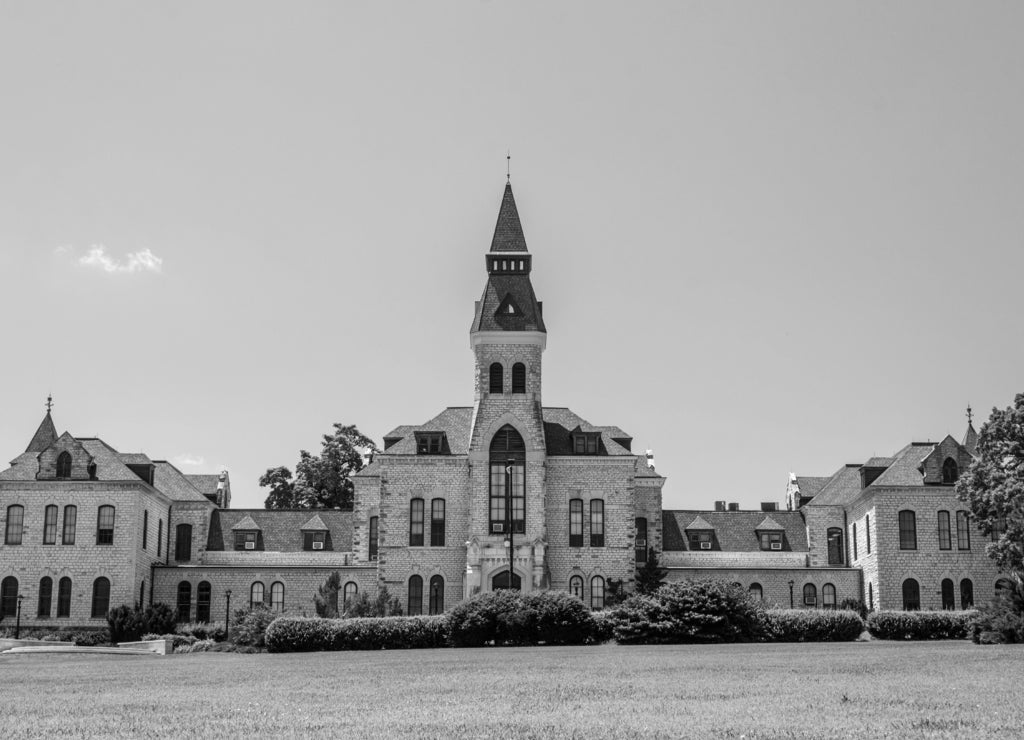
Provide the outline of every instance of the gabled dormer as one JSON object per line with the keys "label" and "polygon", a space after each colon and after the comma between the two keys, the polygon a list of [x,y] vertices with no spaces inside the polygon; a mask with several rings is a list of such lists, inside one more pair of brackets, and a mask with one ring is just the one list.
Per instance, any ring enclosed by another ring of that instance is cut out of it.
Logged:
{"label": "gabled dormer", "polygon": [[416,442],[417,455],[451,455],[451,450],[448,441],[446,432],[441,431],[416,431],[414,434]]}
{"label": "gabled dormer", "polygon": [[781,551],[785,549],[785,531],[783,526],[777,522],[770,516],[766,516],[755,529],[755,532],[758,537],[761,550],[770,551]]}
{"label": "gabled dormer", "polygon": [[922,460],[918,468],[923,477],[923,483],[927,485],[943,485],[952,486],[972,462],[973,457],[966,447],[955,440],[950,434],[937,444]]}
{"label": "gabled dormer", "polygon": [[300,529],[302,534],[303,546],[303,551],[328,551],[333,550],[329,529],[318,514],[314,514],[311,518],[302,525]]}
{"label": "gabled dormer", "polygon": [[39,468],[36,476],[36,480],[74,480],[79,481],[96,480],[96,467],[93,456],[84,448],[82,444],[66,431],[50,445],[38,454]]}
{"label": "gabled dormer", "polygon": [[602,443],[600,431],[584,431],[579,425],[570,432],[573,454],[589,456],[607,455],[607,451]]}
{"label": "gabled dormer", "polygon": [[257,523],[251,517],[247,515],[233,526],[232,530],[234,541],[234,549],[238,551],[261,551],[265,549],[261,529]]}
{"label": "gabled dormer", "polygon": [[710,523],[699,515],[685,527],[688,548],[695,551],[721,549],[716,547],[715,529]]}

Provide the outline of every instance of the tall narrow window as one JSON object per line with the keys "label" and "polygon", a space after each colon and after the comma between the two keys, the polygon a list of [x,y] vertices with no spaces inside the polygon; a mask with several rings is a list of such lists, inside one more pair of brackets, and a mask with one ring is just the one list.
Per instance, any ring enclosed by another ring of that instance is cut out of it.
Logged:
{"label": "tall narrow window", "polygon": [[942,470],[942,480],[943,484],[951,485],[955,483],[959,476],[959,470],[957,462],[952,457],[945,459]]}
{"label": "tall narrow window", "polygon": [[252,584],[250,590],[250,603],[249,608],[251,609],[264,604],[265,590],[264,583],[257,581]]}
{"label": "tall narrow window", "polygon": [[146,550],[148,546],[148,510],[144,510],[143,522],[142,527],[142,549]]}
{"label": "tall narrow window", "polygon": [[600,499],[592,499],[590,503],[590,543],[591,547],[603,547],[605,543],[604,540],[604,501]]}
{"label": "tall narrow window", "polygon": [[444,578],[438,574],[430,578],[429,587],[429,614],[434,615],[442,614],[444,611]]}
{"label": "tall narrow window", "polygon": [[955,609],[955,595],[954,584],[952,580],[947,578],[941,581],[941,588],[942,610],[951,610]]}
{"label": "tall narrow window", "polygon": [[583,578],[578,575],[573,575],[569,581],[569,593],[573,596],[580,599],[582,602],[583,598]]}
{"label": "tall narrow window", "polygon": [[905,580],[902,585],[903,599],[903,609],[907,611],[913,611],[920,610],[920,590],[918,581],[912,578]]}
{"label": "tall narrow window", "polygon": [[908,510],[903,510],[898,513],[899,527],[899,546],[901,550],[917,550],[916,535],[916,516],[914,511]]}
{"label": "tall narrow window", "polygon": [[970,542],[969,519],[967,511],[960,510],[956,512],[957,532],[957,541],[959,550],[970,550]]}
{"label": "tall narrow window", "polygon": [[91,615],[92,618],[105,618],[109,610],[110,592],[110,581],[104,577],[100,577],[95,579],[93,586],[92,606]]}
{"label": "tall narrow window", "polygon": [[139,600],[138,605],[140,609],[144,607],[145,603],[145,591],[146,583],[144,579],[140,584],[140,589]]}
{"label": "tall narrow window", "polygon": [[423,546],[424,542],[424,500],[421,498],[415,498],[410,501],[410,521],[409,546]]}
{"label": "tall narrow window", "polygon": [[24,522],[24,507],[20,505],[12,505],[7,507],[7,516],[5,532],[5,545],[22,545]]}
{"label": "tall narrow window", "polygon": [[855,562],[858,558],[857,524],[854,522],[852,525],[852,540],[853,558]]}
{"label": "tall narrow window", "polygon": [[833,584],[828,583],[823,585],[822,590],[822,606],[826,609],[836,609],[836,590]]}
{"label": "tall narrow window", "polygon": [[175,560],[179,562],[186,562],[191,560],[192,530],[192,525],[185,523],[176,526]]}
{"label": "tall narrow window", "polygon": [[369,521],[369,561],[375,561],[378,559],[379,547],[379,518],[376,516],[372,516]]}
{"label": "tall narrow window", "polygon": [[108,505],[98,507],[97,524],[96,545],[113,545],[115,514],[115,507]]}
{"label": "tall narrow window", "polygon": [[755,582],[750,585],[748,589],[748,593],[751,599],[758,602],[763,601],[763,590],[761,584]]}
{"label": "tall narrow window", "polygon": [[870,515],[866,515],[865,520],[866,549],[867,554],[871,554],[872,549],[871,540]]}
{"label": "tall narrow window", "polygon": [[842,530],[839,528],[829,528],[827,531],[827,539],[828,561],[828,565],[841,565],[844,563]]}
{"label": "tall narrow window", "polygon": [[422,614],[423,586],[422,576],[414,575],[409,578],[408,585],[408,615],[413,616]]}
{"label": "tall narrow window", "polygon": [[64,514],[62,540],[62,545],[75,545],[77,513],[77,507],[73,505],[69,505],[64,507]]}
{"label": "tall narrow window", "polygon": [[940,550],[951,550],[951,539],[950,516],[948,511],[938,511],[938,541]]}
{"label": "tall narrow window", "polygon": [[211,600],[211,584],[207,581],[201,581],[198,585],[197,589],[196,622],[210,622]]}
{"label": "tall narrow window", "polygon": [[495,533],[525,533],[525,444],[522,437],[516,429],[510,425],[505,425],[495,435],[491,442],[489,455],[490,465],[490,532]]}
{"label": "tall narrow window", "polygon": [[66,450],[60,453],[57,459],[56,470],[56,478],[70,478],[71,474],[72,460],[71,456]]}
{"label": "tall narrow window", "polygon": [[966,578],[961,580],[960,584],[961,602],[961,608],[966,610],[974,607],[973,592],[973,583],[970,579]]}
{"label": "tall narrow window", "polygon": [[524,364],[517,362],[512,366],[512,394],[522,394],[526,392],[526,369]]}
{"label": "tall narrow window", "polygon": [[436,498],[432,500],[431,511],[431,546],[445,546],[445,500],[441,498]]}
{"label": "tall narrow window", "polygon": [[355,600],[358,594],[358,585],[354,582],[350,581],[345,584],[343,591],[343,610],[348,610]]}
{"label": "tall narrow window", "polygon": [[177,593],[177,621],[186,623],[191,621],[191,595],[192,589],[191,584],[187,581],[181,581],[178,586]]}
{"label": "tall narrow window", "polygon": [[643,563],[647,562],[648,547],[647,542],[647,518],[638,516],[635,520],[636,533],[635,548],[635,562],[639,563]]}
{"label": "tall narrow window", "polygon": [[817,590],[815,584],[808,583],[803,586],[803,603],[807,606],[817,606]]}
{"label": "tall narrow window", "polygon": [[489,392],[491,393],[498,394],[503,393],[503,366],[499,363],[495,362],[490,365],[489,372]]}
{"label": "tall narrow window", "polygon": [[0,617],[16,617],[17,612],[18,580],[13,576],[7,576],[0,583]]}
{"label": "tall narrow window", "polygon": [[284,612],[285,596],[285,588],[283,582],[274,582],[271,587],[271,610],[278,613]]}
{"label": "tall narrow window", "polygon": [[570,499],[569,504],[570,525],[569,532],[569,547],[583,547],[583,503],[582,499]]}
{"label": "tall narrow window", "polygon": [[38,618],[49,619],[51,611],[53,580],[48,576],[44,576],[40,581],[39,587],[37,616]]}
{"label": "tall narrow window", "polygon": [[69,618],[71,611],[72,583],[71,579],[67,577],[62,577],[58,583],[57,618]]}
{"label": "tall narrow window", "polygon": [[600,576],[594,576],[591,580],[591,609],[596,610],[600,610],[604,608],[604,596],[605,584],[604,579]]}
{"label": "tall narrow window", "polygon": [[868,585],[868,611],[874,611],[873,594],[873,584],[869,582]]}
{"label": "tall narrow window", "polygon": [[58,517],[58,507],[55,505],[49,505],[45,507],[44,514],[43,539],[42,541],[44,545],[56,545]]}
{"label": "tall narrow window", "polygon": [[162,519],[158,519],[158,526],[157,533],[158,537],[157,546],[157,557],[161,557],[162,553],[163,525]]}

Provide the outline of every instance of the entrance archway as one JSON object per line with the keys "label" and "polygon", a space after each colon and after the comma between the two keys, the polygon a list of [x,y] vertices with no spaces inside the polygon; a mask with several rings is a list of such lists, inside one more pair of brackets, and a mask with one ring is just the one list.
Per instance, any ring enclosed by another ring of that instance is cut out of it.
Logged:
{"label": "entrance archway", "polygon": [[[509,572],[507,569],[501,571],[492,578],[492,590],[509,589]],[[521,591],[521,577],[517,574],[512,572],[512,590]]]}

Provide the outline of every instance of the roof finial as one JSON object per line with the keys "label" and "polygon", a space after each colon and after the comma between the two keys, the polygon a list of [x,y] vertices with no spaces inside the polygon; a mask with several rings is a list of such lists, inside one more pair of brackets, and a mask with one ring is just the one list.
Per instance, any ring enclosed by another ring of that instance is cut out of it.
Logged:
{"label": "roof finial", "polygon": [[970,424],[972,423],[973,415],[973,413],[970,405],[968,404],[966,412],[966,415]]}
{"label": "roof finial", "polygon": [[511,149],[507,150],[507,179],[510,183],[510,150]]}
{"label": "roof finial", "polygon": [[52,394],[48,394],[46,405],[48,415],[49,414],[52,408],[53,403],[52,400]]}

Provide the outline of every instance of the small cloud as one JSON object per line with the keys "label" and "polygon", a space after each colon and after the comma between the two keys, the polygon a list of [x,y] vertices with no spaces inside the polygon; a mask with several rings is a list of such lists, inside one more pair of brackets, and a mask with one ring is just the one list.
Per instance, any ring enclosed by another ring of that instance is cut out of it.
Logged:
{"label": "small cloud", "polygon": [[174,458],[174,463],[179,466],[187,466],[194,467],[203,465],[205,461],[203,457],[198,456],[187,453],[183,453]]}
{"label": "small cloud", "polygon": [[145,271],[154,272],[161,272],[163,260],[152,253],[149,248],[126,254],[124,259],[120,260],[108,255],[104,246],[100,245],[93,245],[83,257],[79,258],[78,263],[84,266],[95,267],[109,273],[132,273]]}
{"label": "small cloud", "polygon": [[54,250],[54,254],[59,255],[70,254],[74,252],[74,247],[70,245],[61,245]]}

